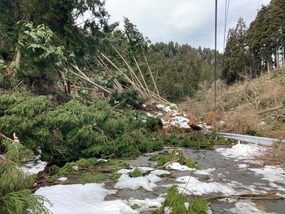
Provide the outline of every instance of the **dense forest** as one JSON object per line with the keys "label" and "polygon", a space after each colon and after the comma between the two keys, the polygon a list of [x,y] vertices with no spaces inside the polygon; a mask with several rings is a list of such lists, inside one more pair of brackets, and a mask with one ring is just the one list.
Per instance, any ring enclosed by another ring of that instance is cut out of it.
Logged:
{"label": "dense forest", "polygon": [[[93,157],[100,158],[111,157],[115,158],[134,157],[141,153],[161,149],[165,141],[153,130],[160,122],[152,118],[145,121],[144,115],[131,110],[140,108],[143,102],[153,99],[165,102],[178,102],[187,97],[195,96],[200,83],[212,84],[214,81],[215,51],[208,48],[195,48],[188,44],[180,44],[173,42],[152,44],[136,27],[128,18],[124,18],[124,29],[118,29],[119,23],[109,23],[109,15],[104,6],[105,0],[58,0],[46,1],[26,0],[0,0],[0,153],[12,150],[17,157],[13,162],[0,159],[1,174],[0,191],[0,213],[26,213],[28,207],[33,211],[47,212],[41,205],[33,207],[35,200],[43,199],[30,197],[21,202],[21,197],[32,192],[28,190],[34,182],[17,171],[16,165],[21,163],[18,153],[27,151],[21,147],[10,148],[9,142],[15,132],[26,148],[36,152],[40,147],[43,159],[61,167],[67,162]],[[272,0],[269,6],[263,7],[248,29],[242,19],[239,20],[235,29],[230,29],[224,54],[217,52],[218,77],[230,83],[259,75],[279,66],[279,62],[284,61],[285,23],[285,0]],[[10,171],[13,167],[15,180],[9,183],[6,170]],[[92,18],[80,22],[86,12],[92,14]],[[16,202],[17,212],[14,209]]]}
{"label": "dense forest", "polygon": [[282,0],[272,0],[268,6],[262,6],[253,22],[252,22],[247,29],[246,24],[242,18],[239,19],[235,28],[229,30],[226,47],[223,58],[223,65],[222,78],[226,80],[228,84],[231,83],[248,78],[254,78],[264,72],[270,72],[273,68],[277,68],[284,62],[285,40],[285,2]]}

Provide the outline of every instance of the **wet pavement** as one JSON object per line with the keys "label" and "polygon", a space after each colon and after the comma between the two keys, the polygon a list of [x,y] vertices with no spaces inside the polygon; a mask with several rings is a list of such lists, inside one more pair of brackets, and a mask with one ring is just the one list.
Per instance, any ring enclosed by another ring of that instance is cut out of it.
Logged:
{"label": "wet pavement", "polygon": [[[176,178],[183,176],[192,176],[206,183],[217,183],[228,186],[236,191],[237,194],[257,194],[275,191],[280,196],[285,196],[285,185],[284,180],[280,182],[271,182],[265,179],[263,175],[257,173],[251,168],[262,168],[263,166],[257,163],[251,161],[225,157],[215,150],[205,150],[195,151],[183,148],[171,148],[165,148],[165,150],[169,150],[178,149],[183,152],[184,156],[187,158],[191,157],[198,165],[199,169],[197,172],[193,171],[180,171],[167,169],[172,173],[169,175],[163,176],[161,181],[157,183],[158,187],[153,190],[155,191],[147,191],[141,188],[136,190],[126,189],[119,189],[116,194],[110,196],[107,200],[122,199],[126,199],[132,197],[140,199],[148,198],[153,199],[166,192],[167,186],[177,184]],[[266,200],[259,198],[258,200],[242,199],[238,199],[216,200],[209,205],[213,213],[277,213],[281,214],[285,213],[285,204],[284,200]],[[155,167],[155,162],[147,160],[154,153],[150,153],[141,156],[136,159],[128,161],[131,167]],[[201,195],[206,197],[218,195],[226,195],[222,193],[208,193],[210,194]],[[208,174],[198,173],[200,171],[205,170],[209,172]],[[141,212],[144,213],[153,213],[150,211],[148,212]]]}

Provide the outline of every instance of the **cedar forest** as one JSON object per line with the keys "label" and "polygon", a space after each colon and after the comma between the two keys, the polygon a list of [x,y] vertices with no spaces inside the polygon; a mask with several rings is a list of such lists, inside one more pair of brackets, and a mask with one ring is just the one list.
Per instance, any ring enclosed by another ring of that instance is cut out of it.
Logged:
{"label": "cedar forest", "polygon": [[[135,157],[142,153],[161,149],[166,141],[175,145],[180,145],[177,139],[171,138],[165,139],[155,130],[161,121],[152,118],[144,122],[145,115],[133,109],[140,109],[143,103],[152,99],[162,102],[180,102],[187,97],[194,97],[201,83],[213,84],[214,80],[215,51],[208,48],[194,48],[187,44],[179,44],[175,42],[153,44],[136,27],[128,18],[124,18],[124,30],[118,29],[118,23],[108,23],[109,15],[104,6],[105,0],[55,0],[39,2],[35,0],[0,0],[0,152],[6,153],[7,159],[0,159],[0,213],[25,213],[28,207],[32,212],[49,213],[39,202],[45,199],[31,195],[34,179],[22,174],[16,166],[24,162],[27,153],[41,149],[43,160],[60,167],[68,162],[77,161],[82,158],[118,158]],[[253,22],[248,27],[241,17],[234,28],[229,30],[225,52],[221,53],[217,52],[217,68],[218,78],[229,84],[249,78],[254,78],[279,66],[279,62],[284,60],[285,42],[285,0],[272,0],[270,4],[261,8]],[[78,19],[88,10],[95,17],[79,24]],[[17,145],[9,143],[15,132],[22,144]],[[9,179],[12,172],[14,180]],[[22,200],[23,195],[26,199]]]}

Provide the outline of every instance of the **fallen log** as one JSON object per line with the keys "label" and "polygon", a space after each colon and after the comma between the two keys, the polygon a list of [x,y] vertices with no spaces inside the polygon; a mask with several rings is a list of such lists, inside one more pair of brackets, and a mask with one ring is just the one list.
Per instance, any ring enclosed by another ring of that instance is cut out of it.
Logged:
{"label": "fallen log", "polygon": [[276,196],[276,192],[272,191],[272,192],[261,193],[257,194],[250,194],[252,193],[246,194],[230,195],[226,195],[203,197],[209,200],[213,200],[226,199],[244,199],[261,200],[284,200],[285,198],[285,197],[281,196]]}

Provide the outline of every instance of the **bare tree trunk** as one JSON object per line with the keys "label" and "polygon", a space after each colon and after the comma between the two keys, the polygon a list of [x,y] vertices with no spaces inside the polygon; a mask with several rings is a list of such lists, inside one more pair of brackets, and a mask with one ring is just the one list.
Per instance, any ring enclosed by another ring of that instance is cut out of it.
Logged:
{"label": "bare tree trunk", "polygon": [[271,62],[270,64],[270,58],[268,58],[266,63],[267,65],[267,70],[269,76],[270,74],[270,66]]}
{"label": "bare tree trunk", "polygon": [[277,69],[280,65],[279,64],[279,48],[276,49],[275,58],[275,63]]}
{"label": "bare tree trunk", "polygon": [[15,58],[15,62],[17,66],[20,64],[22,55],[21,54],[21,50],[20,52],[19,48],[16,48]]}

